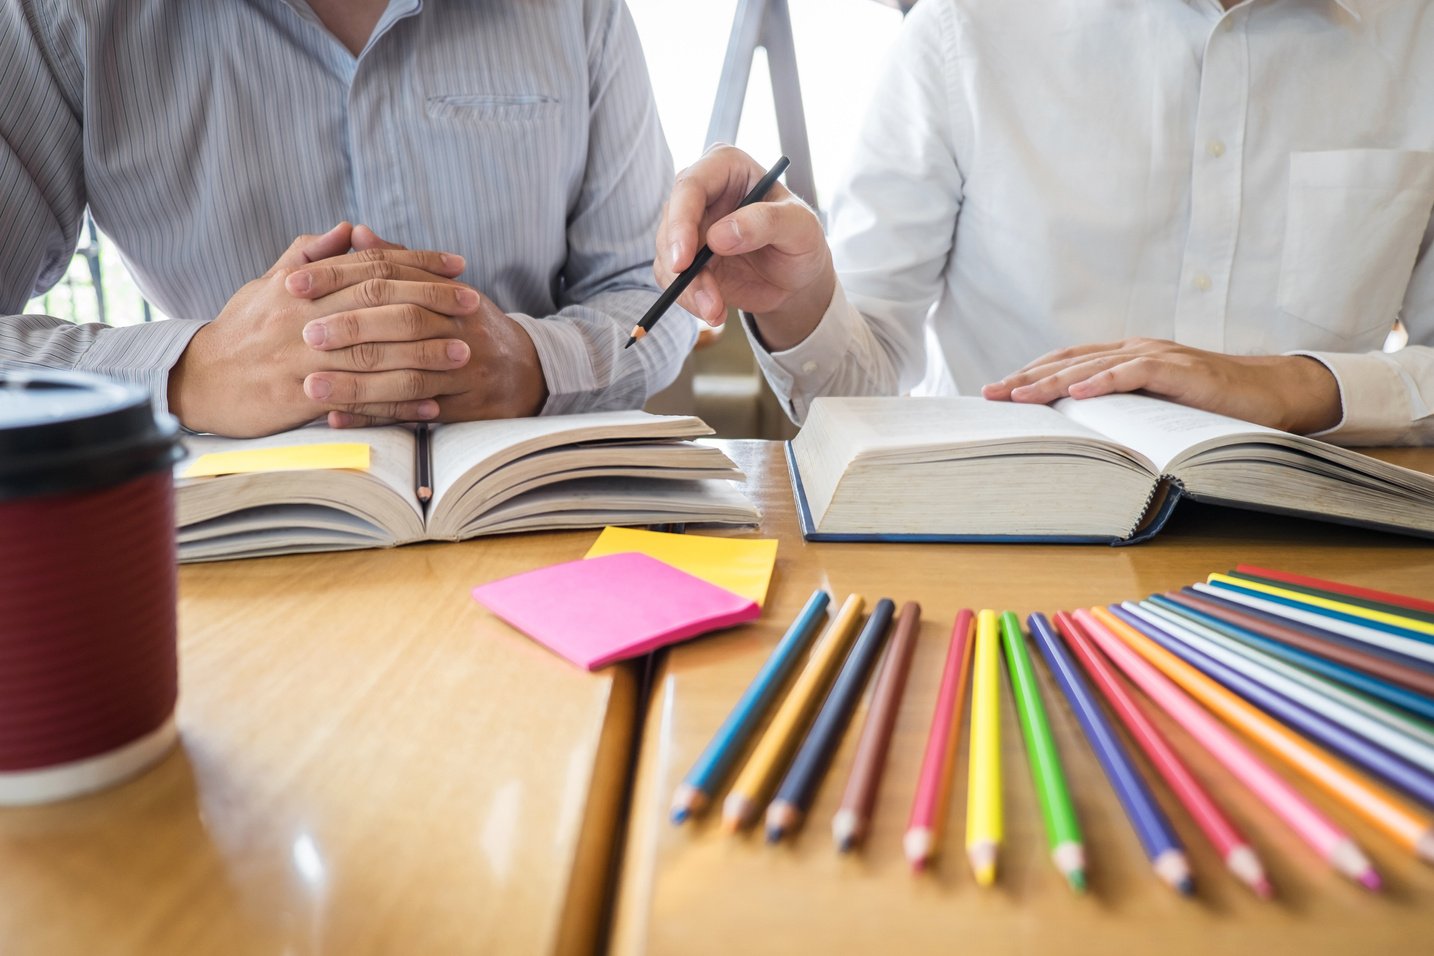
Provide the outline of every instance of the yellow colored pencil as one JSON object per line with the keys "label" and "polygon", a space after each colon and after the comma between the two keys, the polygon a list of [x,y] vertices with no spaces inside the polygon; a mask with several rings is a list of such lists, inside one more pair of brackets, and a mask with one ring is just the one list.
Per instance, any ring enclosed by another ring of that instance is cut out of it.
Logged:
{"label": "yellow colored pencil", "polygon": [[1425,861],[1434,862],[1434,821],[1420,809],[1386,791],[1258,709],[1144,635],[1105,608],[1096,606],[1089,611],[1109,630],[1222,720],[1257,742],[1351,810]]}
{"label": "yellow colored pencil", "polygon": [[972,706],[968,776],[966,847],[968,857],[978,885],[990,886],[995,880],[997,854],[1003,835],[999,694],[1000,648],[996,613],[988,608],[978,613],[973,668]]}
{"label": "yellow colored pencil", "polygon": [[1421,634],[1434,636],[1434,623],[1424,620],[1344,602],[1333,599],[1218,573],[1211,573],[1207,579],[1208,583],[1252,591],[1293,602],[1298,605],[1339,613],[1369,621],[1390,625]]}
{"label": "yellow colored pencil", "polygon": [[785,770],[843,662],[855,636],[864,606],[864,598],[853,593],[845,601],[747,761],[724,802],[722,826],[731,833],[752,823],[777,779]]}

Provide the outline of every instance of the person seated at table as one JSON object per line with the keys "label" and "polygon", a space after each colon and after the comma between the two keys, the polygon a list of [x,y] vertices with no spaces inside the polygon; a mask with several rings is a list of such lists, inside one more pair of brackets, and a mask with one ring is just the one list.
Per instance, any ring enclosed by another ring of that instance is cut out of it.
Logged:
{"label": "person seated at table", "polygon": [[[655,274],[666,285],[706,241],[717,256],[678,301],[710,324],[739,308],[766,377],[799,423],[817,395],[905,394],[927,375],[927,341],[936,342],[935,367],[962,393],[1033,403],[1139,390],[1230,416],[1348,444],[1428,442],[1434,434],[1434,6],[1356,0],[1053,2],[1031,0],[921,0],[908,19],[874,94],[847,179],[831,203],[831,249],[814,214],[778,185],[763,202],[733,211],[763,167],[732,147],[716,147],[677,176],[658,235]],[[1411,344],[1390,355],[1380,349],[1400,316]]]}
{"label": "person seated at table", "polygon": [[16,0],[0,10],[0,313],[13,313],[65,274],[87,207],[121,252],[147,298],[176,320],[112,329],[26,314],[0,316],[0,365],[75,368],[142,383],[190,429],[243,437],[276,432],[322,417],[341,427],[392,420],[460,420],[636,407],[674,378],[696,338],[697,323],[688,315],[670,314],[637,349],[622,349],[630,329],[656,296],[647,256],[672,168],[633,23],[622,0],[557,0],[427,4],[409,0],[229,0],[218,3]]}

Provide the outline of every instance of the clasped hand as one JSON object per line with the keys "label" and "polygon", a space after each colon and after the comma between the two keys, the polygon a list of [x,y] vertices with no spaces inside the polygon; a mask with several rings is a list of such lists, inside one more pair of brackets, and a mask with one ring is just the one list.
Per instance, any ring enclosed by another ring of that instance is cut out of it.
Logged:
{"label": "clasped hand", "polygon": [[335,428],[396,421],[463,420],[536,414],[547,397],[535,346],[520,326],[476,290],[455,280],[466,266],[462,256],[433,251],[412,251],[380,239],[369,230],[343,223],[321,236],[300,236],[266,274],[240,288],[217,318],[197,331],[169,377],[170,408],[188,428],[237,437],[258,436],[296,427],[326,415]]}

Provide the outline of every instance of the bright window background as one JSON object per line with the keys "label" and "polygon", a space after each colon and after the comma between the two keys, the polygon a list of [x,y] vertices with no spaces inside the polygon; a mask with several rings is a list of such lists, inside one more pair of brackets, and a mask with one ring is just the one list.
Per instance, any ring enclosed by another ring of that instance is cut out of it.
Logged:
{"label": "bright window background", "polygon": [[[799,70],[819,203],[828,198],[849,152],[857,122],[865,107],[875,69],[901,22],[899,13],[872,0],[789,0]],[[690,164],[701,154],[737,0],[627,0],[643,41],[659,111],[677,169]],[[737,143],[767,166],[780,152],[765,57],[761,50],[754,60]],[[88,260],[77,255],[63,280],[46,294],[31,301],[26,310],[89,322],[98,321],[98,308]],[[128,325],[143,321],[143,300],[112,243],[101,237],[97,259],[106,301],[106,317],[111,324]]]}

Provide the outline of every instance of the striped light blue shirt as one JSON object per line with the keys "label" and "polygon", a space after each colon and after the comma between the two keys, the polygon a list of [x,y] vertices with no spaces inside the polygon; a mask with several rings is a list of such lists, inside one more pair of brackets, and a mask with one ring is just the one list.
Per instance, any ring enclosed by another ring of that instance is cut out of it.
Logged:
{"label": "striped light blue shirt", "polygon": [[162,407],[168,373],[201,321],[168,321],[122,328],[70,324],[48,316],[12,315],[59,279],[76,247],[85,204],[119,248],[146,297],[180,320],[210,320],[244,283],[264,273],[298,234],[323,232],[341,219],[366,224],[391,241],[465,255],[468,281],[520,322],[536,343],[550,395],[544,413],[637,406],[673,379],[696,337],[696,320],[676,308],[640,345],[623,351],[628,331],[657,294],[651,274],[652,237],[673,174],[634,25],[622,0],[393,0],[357,58],[324,28],[303,0],[9,0],[0,7],[0,365],[78,368],[147,385]]}

